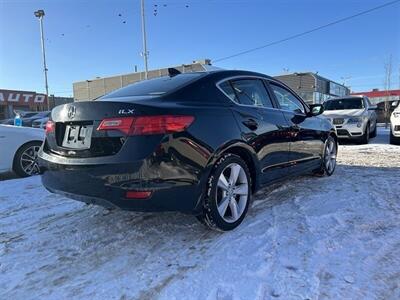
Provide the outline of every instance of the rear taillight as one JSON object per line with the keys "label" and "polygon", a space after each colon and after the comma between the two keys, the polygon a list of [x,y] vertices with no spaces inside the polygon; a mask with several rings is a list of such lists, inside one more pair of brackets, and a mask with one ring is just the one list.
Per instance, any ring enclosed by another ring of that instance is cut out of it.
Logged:
{"label": "rear taillight", "polygon": [[184,130],[189,127],[194,120],[194,116],[186,116],[164,115],[160,115],[156,116],[142,116],[134,117],[116,118],[104,119],[96,130],[118,130],[128,135],[143,135],[164,134],[169,133],[180,132]]}
{"label": "rear taillight", "polygon": [[133,199],[144,200],[150,198],[152,194],[152,191],[127,191],[125,197],[128,199]]}
{"label": "rear taillight", "polygon": [[55,130],[55,123],[53,121],[49,120],[49,122],[48,120],[45,126],[45,132],[46,134],[53,133]]}
{"label": "rear taillight", "polygon": [[118,130],[126,134],[129,134],[134,118],[132,117],[128,117],[126,118],[122,118],[104,119],[100,124],[97,130]]}

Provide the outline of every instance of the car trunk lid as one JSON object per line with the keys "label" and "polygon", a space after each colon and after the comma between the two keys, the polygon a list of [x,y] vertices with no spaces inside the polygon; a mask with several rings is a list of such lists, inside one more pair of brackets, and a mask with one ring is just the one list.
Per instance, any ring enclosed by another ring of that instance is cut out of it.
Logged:
{"label": "car trunk lid", "polygon": [[97,130],[103,119],[132,117],[142,115],[151,114],[155,108],[144,104],[143,100],[138,102],[110,101],[85,101],[58,106],[54,108],[51,115],[51,119],[54,124],[54,131],[48,133],[46,139],[45,150],[52,152],[58,155],[69,157],[90,157],[110,155],[116,154],[121,148],[127,138],[127,134],[118,130]]}

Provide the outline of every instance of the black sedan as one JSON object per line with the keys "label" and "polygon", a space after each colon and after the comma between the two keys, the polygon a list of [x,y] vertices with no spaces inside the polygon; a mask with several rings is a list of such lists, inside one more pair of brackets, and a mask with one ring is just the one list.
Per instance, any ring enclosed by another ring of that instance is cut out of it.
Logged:
{"label": "black sedan", "polygon": [[46,128],[46,138],[39,155],[43,184],[48,190],[84,202],[137,211],[179,211],[191,213],[211,228],[225,231],[237,227],[245,217],[253,194],[263,186],[291,176],[307,173],[332,175],[335,169],[337,149],[337,135],[330,122],[320,115],[324,110],[321,105],[308,105],[294,92],[284,84],[266,75],[244,71],[220,71],[178,74],[173,69],[168,76],[135,83],[104,96],[95,101],[68,104],[54,108]]}

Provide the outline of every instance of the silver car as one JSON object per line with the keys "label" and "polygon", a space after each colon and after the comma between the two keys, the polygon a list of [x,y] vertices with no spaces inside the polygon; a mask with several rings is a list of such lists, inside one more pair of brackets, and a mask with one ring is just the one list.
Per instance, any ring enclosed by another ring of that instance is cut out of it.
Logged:
{"label": "silver car", "polygon": [[370,138],[376,136],[377,128],[377,116],[375,111],[377,107],[371,104],[369,100],[366,96],[349,96],[347,97],[330,99],[324,103],[324,111],[323,115],[329,119],[335,127],[337,131],[338,138],[355,140],[360,143],[367,144]]}

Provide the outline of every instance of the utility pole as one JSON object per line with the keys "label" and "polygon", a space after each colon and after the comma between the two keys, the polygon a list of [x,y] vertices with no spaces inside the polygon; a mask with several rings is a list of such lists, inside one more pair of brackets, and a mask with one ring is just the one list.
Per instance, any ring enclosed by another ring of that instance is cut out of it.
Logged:
{"label": "utility pole", "polygon": [[148,79],[148,60],[147,41],[145,23],[145,7],[144,0],[141,0],[141,11],[142,29],[143,46],[143,50],[142,55],[144,59],[145,73],[145,79]]}
{"label": "utility pole", "polygon": [[47,71],[48,71],[46,63],[45,47],[44,40],[43,20],[43,18],[45,14],[44,10],[38,10],[34,12],[34,14],[39,20],[40,26],[41,42],[41,46],[43,59],[43,63],[45,82],[46,97],[47,103],[47,110],[50,110],[49,95],[48,88],[48,84]]}
{"label": "utility pole", "polygon": [[392,56],[391,54],[388,60],[385,64],[384,66],[385,70],[385,86],[387,98],[385,102],[384,110],[385,120],[385,128],[388,128],[389,119],[390,115],[390,101],[389,103],[390,97],[390,93],[392,72]]}

